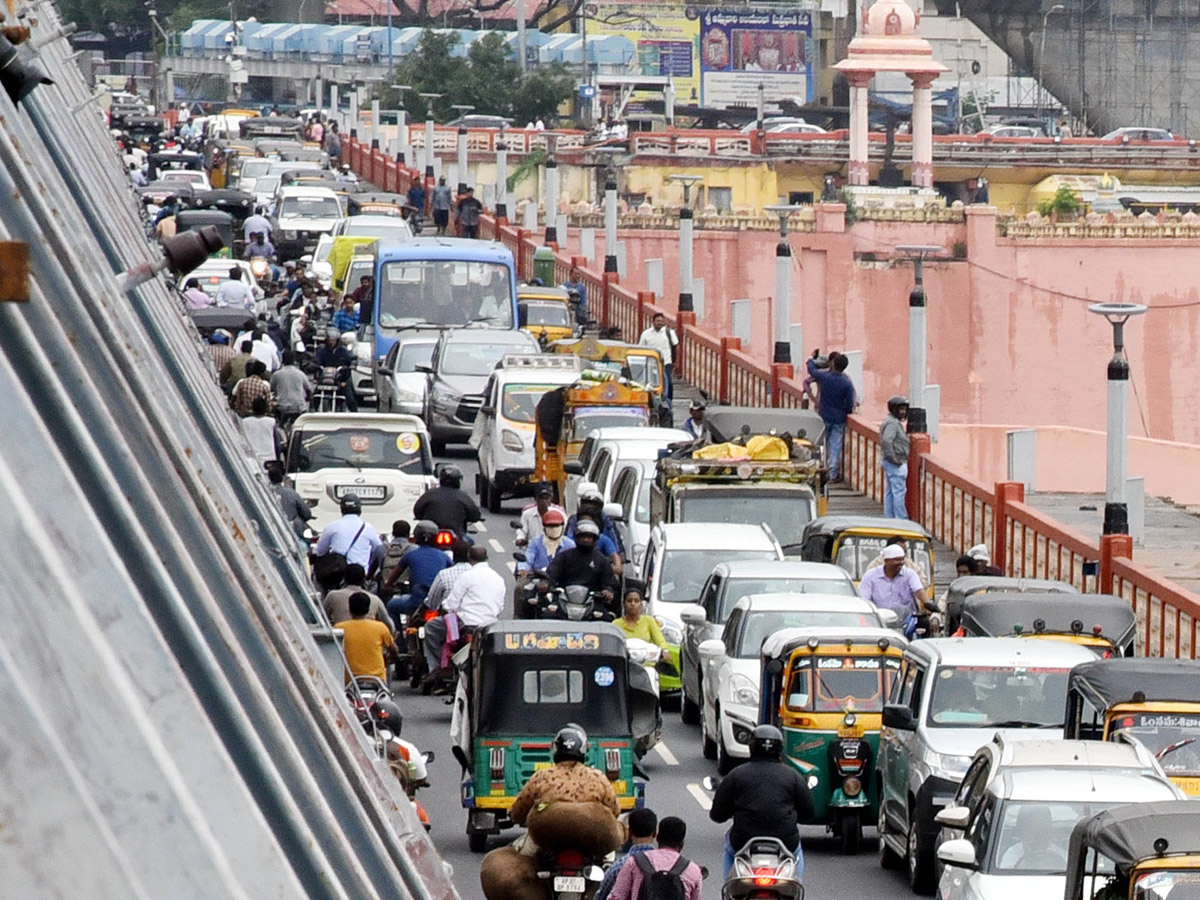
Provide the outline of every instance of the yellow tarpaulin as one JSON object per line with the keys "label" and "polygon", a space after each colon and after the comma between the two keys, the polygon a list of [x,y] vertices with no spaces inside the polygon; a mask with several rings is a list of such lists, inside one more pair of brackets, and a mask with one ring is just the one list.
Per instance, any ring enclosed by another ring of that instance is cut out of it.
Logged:
{"label": "yellow tarpaulin", "polygon": [[328,261],[332,269],[332,279],[333,287],[338,290],[343,290],[343,282],[352,258],[361,246],[375,242],[379,238],[366,236],[339,236],[334,239],[329,255]]}
{"label": "yellow tarpaulin", "polygon": [[728,460],[786,461],[790,458],[788,446],[781,438],[770,435],[757,435],[748,439],[745,445],[727,443],[708,445],[693,452],[692,456],[697,459]]}

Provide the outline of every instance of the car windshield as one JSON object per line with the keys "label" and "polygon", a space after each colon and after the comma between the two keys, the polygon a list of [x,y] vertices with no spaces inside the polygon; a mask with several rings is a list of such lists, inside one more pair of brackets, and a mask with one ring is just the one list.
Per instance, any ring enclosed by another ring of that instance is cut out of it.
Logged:
{"label": "car windshield", "polygon": [[514,285],[509,267],[501,263],[459,260],[408,260],[385,262],[377,288],[380,327],[395,330],[426,324],[454,326],[480,322],[500,330],[513,326],[513,298]]}
{"label": "car windshield", "polygon": [[785,593],[808,593],[831,594],[858,597],[857,592],[849,579],[794,577],[762,577],[758,578],[731,578],[727,580],[720,607],[716,612],[716,624],[724,623],[738,601],[743,597],[756,594]]}
{"label": "car windshield", "polygon": [[336,197],[284,197],[281,202],[279,213],[280,217],[311,218],[335,218],[341,216],[341,209]]}
{"label": "car windshield", "polygon": [[934,727],[992,728],[997,727],[1062,728],[1069,668],[1046,668],[971,666],[943,666],[936,671],[927,722]]}
{"label": "car windshield", "polygon": [[[844,535],[839,545],[834,563],[844,569],[856,580],[860,580],[869,566],[881,552],[889,538],[885,536],[855,535]],[[929,545],[922,541],[914,539],[905,541],[907,557],[917,568],[927,582],[932,582],[931,562]]]}
{"label": "car windshield", "polygon": [[[1006,802],[999,813],[999,824],[995,838],[990,871],[1012,875],[1065,875],[1071,832],[1080,820],[1112,806],[1111,802],[1075,802],[1028,800]],[[1100,855],[1100,872],[1111,875],[1112,865]]]}
{"label": "car windshield", "polygon": [[595,407],[580,406],[573,409],[572,428],[573,440],[581,441],[594,430],[607,427],[644,426],[649,424],[648,411],[642,407],[603,406]]}
{"label": "car windshield", "polygon": [[455,376],[481,376],[490,374],[495,368],[497,363],[505,354],[512,353],[529,352],[529,345],[522,343],[466,343],[448,342],[443,349],[438,363],[440,374]]}
{"label": "car windshield", "polygon": [[161,172],[160,176],[161,180],[168,181],[181,181],[196,184],[202,184],[206,181],[206,177],[202,172],[180,169],[182,170],[171,170]]}
{"label": "car windshield", "polygon": [[569,327],[570,323],[568,306],[564,303],[552,302],[523,302],[519,309],[521,326],[536,326]]}
{"label": "car windshield", "polygon": [[314,251],[313,262],[324,262],[328,260],[332,247],[332,241],[324,236],[318,243]]}
{"label": "car windshield", "polygon": [[435,343],[417,342],[403,344],[399,352],[395,371],[405,373],[415,372],[418,365],[430,366],[432,359],[432,355]]}
{"label": "car windshield", "polygon": [[758,657],[764,640],[779,630],[787,628],[808,627],[857,628],[882,626],[879,617],[871,610],[843,610],[827,609],[823,610],[806,610],[750,611],[745,617],[736,654],[737,658],[750,659]]}
{"label": "car windshield", "polygon": [[503,392],[501,415],[505,419],[511,422],[525,424],[533,424],[537,403],[553,387],[548,385],[514,383],[505,385]]}
{"label": "car windshield", "polygon": [[356,223],[353,218],[347,223],[343,234],[349,236],[357,236],[377,238],[400,237],[407,237],[409,233],[407,227],[398,216],[393,223],[386,224],[376,223]]}
{"label": "car windshield", "polygon": [[267,175],[259,177],[255,182],[255,192],[258,194],[273,194],[279,185],[280,177]]}
{"label": "car windshield", "polygon": [[732,562],[742,560],[773,560],[778,558],[772,550],[734,550],[698,549],[694,550],[670,550],[665,554],[659,578],[658,600],[672,603],[694,603],[714,566],[722,562]]}
{"label": "car windshield", "polygon": [[1134,883],[1132,896],[1134,900],[1197,900],[1200,896],[1200,873],[1192,869],[1162,869],[1157,867],[1139,875]]}
{"label": "car windshield", "polygon": [[1200,715],[1161,712],[1120,713],[1112,722],[1110,739],[1121,733],[1136,738],[1154,754],[1167,774],[1172,776],[1191,775],[1200,775]]}
{"label": "car windshield", "polygon": [[289,445],[288,472],[311,472],[331,468],[387,469],[408,475],[421,476],[433,474],[433,465],[428,444],[419,433],[367,428],[346,428],[334,431],[294,431]]}
{"label": "car windshield", "polygon": [[820,656],[799,657],[789,672],[785,705],[790,709],[824,712],[854,711],[859,712],[880,712],[900,663],[899,659],[879,656]]}
{"label": "car windshield", "polygon": [[656,355],[634,354],[627,357],[625,363],[633,380],[652,389],[662,385],[660,360]]}
{"label": "car windshield", "polygon": [[810,496],[793,491],[774,491],[764,488],[707,490],[690,486],[679,496],[679,521],[758,524],[766,522],[785,550],[799,551],[804,528],[811,519],[812,508],[803,498]]}
{"label": "car windshield", "polygon": [[240,178],[257,178],[267,173],[270,169],[271,161],[264,159],[250,159],[243,164],[240,173]]}

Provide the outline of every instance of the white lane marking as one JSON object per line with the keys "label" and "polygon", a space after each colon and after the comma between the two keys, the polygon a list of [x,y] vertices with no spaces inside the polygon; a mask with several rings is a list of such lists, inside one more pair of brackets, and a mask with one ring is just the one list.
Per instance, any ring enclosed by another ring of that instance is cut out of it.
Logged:
{"label": "white lane marking", "polygon": [[688,783],[687,788],[688,792],[695,798],[701,808],[706,811],[711,810],[712,803],[710,798],[700,784],[696,783]]}
{"label": "white lane marking", "polygon": [[679,765],[679,761],[663,740],[661,740],[652,748],[667,765],[675,766]]}
{"label": "white lane marking", "polygon": [[489,544],[493,551],[497,553],[502,553],[506,552],[504,547],[498,539],[493,538],[489,540]]}
{"label": "white lane marking", "polygon": [[488,531],[486,525],[483,521],[479,521],[475,523],[476,533],[487,533]]}
{"label": "white lane marking", "polygon": [[516,565],[515,561],[511,560],[505,563],[510,573],[511,574],[515,574]]}

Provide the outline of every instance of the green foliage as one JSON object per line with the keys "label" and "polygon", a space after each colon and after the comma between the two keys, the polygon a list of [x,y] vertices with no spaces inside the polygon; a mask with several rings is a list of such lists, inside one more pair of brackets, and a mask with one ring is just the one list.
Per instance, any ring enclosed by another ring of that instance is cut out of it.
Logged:
{"label": "green foliage", "polygon": [[549,155],[544,148],[538,147],[527,153],[518,167],[506,178],[506,189],[510,192],[514,190],[516,186],[532,174],[536,173],[539,167],[547,161]]}
{"label": "green foliage", "polygon": [[1082,211],[1082,203],[1071,188],[1064,186],[1060,186],[1052,198],[1039,202],[1037,206],[1037,212],[1044,217],[1048,217],[1055,213],[1058,219],[1070,219],[1075,217]]}

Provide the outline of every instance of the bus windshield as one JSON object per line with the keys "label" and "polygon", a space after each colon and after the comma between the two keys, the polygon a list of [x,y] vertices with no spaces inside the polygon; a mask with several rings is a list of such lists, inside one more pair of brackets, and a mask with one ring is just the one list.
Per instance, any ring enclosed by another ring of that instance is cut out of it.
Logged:
{"label": "bus windshield", "polygon": [[384,263],[378,289],[379,326],[384,330],[400,330],[422,325],[460,326],[480,323],[493,328],[507,329],[513,327],[513,284],[509,268],[501,263],[460,260],[404,260]]}

